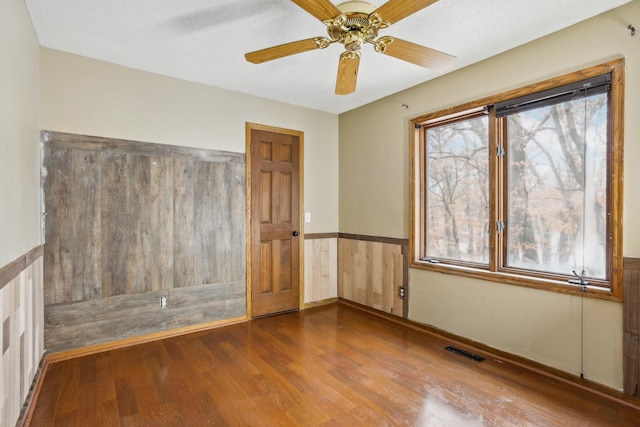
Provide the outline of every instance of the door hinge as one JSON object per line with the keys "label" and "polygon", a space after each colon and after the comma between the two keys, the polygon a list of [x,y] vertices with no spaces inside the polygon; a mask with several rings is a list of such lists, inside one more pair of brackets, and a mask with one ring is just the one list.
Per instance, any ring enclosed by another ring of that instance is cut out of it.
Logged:
{"label": "door hinge", "polygon": [[497,221],[496,224],[496,230],[498,233],[503,231],[505,228],[506,227],[504,221]]}

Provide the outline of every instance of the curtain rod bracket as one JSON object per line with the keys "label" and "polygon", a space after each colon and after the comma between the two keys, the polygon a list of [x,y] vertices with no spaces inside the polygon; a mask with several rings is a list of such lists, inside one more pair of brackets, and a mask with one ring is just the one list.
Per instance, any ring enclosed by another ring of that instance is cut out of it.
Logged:
{"label": "curtain rod bracket", "polygon": [[635,27],[631,24],[629,24],[627,28],[629,30],[631,38],[632,37],[634,37],[636,33],[636,31]]}

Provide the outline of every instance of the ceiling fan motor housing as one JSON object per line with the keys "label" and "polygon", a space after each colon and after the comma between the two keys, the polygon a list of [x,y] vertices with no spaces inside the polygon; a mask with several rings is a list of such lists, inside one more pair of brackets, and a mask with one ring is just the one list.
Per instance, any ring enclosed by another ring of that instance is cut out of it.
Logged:
{"label": "ceiling fan motor housing", "polygon": [[336,5],[342,14],[332,20],[324,21],[327,26],[327,31],[332,41],[337,41],[345,45],[346,50],[351,51],[355,51],[360,49],[363,43],[367,42],[374,43],[374,39],[377,37],[380,26],[375,24],[380,20],[374,19],[370,19],[370,15],[376,10],[376,6],[366,1],[356,0],[352,0]]}

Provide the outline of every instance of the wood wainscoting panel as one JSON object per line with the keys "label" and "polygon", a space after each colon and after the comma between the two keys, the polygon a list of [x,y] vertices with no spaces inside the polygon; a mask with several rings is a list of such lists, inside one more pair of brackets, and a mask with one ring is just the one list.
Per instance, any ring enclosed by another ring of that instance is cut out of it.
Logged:
{"label": "wood wainscoting panel", "polygon": [[44,350],[43,327],[44,323],[42,311],[43,303],[43,247],[38,246],[7,265],[0,268],[0,426],[14,426],[19,425],[21,410],[30,403],[32,385],[36,377]]}
{"label": "wood wainscoting panel", "polygon": [[405,240],[343,234],[341,232],[338,244],[338,297],[401,317],[406,317],[407,313],[405,301],[400,295],[400,288],[404,287],[405,299],[408,294],[407,283],[407,253],[406,249],[407,244]]}
{"label": "wood wainscoting panel", "polygon": [[337,298],[338,281],[337,276],[337,233],[334,237],[324,238],[326,237],[312,238],[314,235],[305,235],[304,246],[305,244],[304,252],[305,262],[304,267],[305,279],[305,297],[304,301],[306,305]]}
{"label": "wood wainscoting panel", "polygon": [[[60,351],[76,348],[79,341],[86,346],[164,331],[208,322],[220,319],[234,318],[245,314],[246,299],[246,286],[244,281],[194,286],[126,295],[121,295],[84,301],[65,303],[48,306],[45,313],[47,329],[46,343],[48,347]],[[161,299],[166,296],[167,308],[161,308]],[[80,317],[83,321],[77,322]]]}
{"label": "wood wainscoting panel", "polygon": [[636,258],[624,258],[623,293],[624,291],[623,314],[623,355],[624,359],[623,363],[624,391],[627,394],[637,398],[640,397],[640,259]]}
{"label": "wood wainscoting panel", "polygon": [[[246,284],[245,156],[242,154],[43,131],[43,184],[45,215],[45,244],[44,249],[45,345],[50,352],[202,323],[220,320],[246,314],[246,294],[239,302],[236,292],[239,283]],[[160,312],[159,295],[179,296],[177,289],[190,288],[203,300],[193,299],[194,305],[178,304]]]}

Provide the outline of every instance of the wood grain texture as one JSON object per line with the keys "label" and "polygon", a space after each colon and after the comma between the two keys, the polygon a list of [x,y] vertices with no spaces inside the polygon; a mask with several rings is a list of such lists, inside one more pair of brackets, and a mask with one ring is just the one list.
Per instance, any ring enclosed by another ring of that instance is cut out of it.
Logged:
{"label": "wood grain texture", "polygon": [[173,202],[174,220],[173,227],[174,245],[173,249],[174,267],[174,287],[188,286],[195,282],[195,261],[193,255],[195,246],[195,197],[193,160],[175,160],[173,181],[174,185],[174,197]]}
{"label": "wood grain texture", "polygon": [[[117,295],[122,295],[126,293],[128,280],[127,271],[128,231],[133,226],[128,216],[127,195],[127,189],[129,185],[129,179],[127,167],[128,157],[124,154],[113,154],[109,153],[104,155],[104,163],[101,180],[102,186],[102,195],[100,219],[101,227],[101,270],[102,274],[101,283],[101,297],[106,298]],[[65,299],[57,303],[75,301],[73,300]],[[59,227],[66,229],[64,221]],[[49,198],[45,187],[45,199]],[[53,200],[51,205],[56,204]]]}
{"label": "wood grain texture", "polygon": [[136,141],[66,133],[44,130],[41,134],[42,142],[55,149],[76,149],[144,156],[159,156],[174,159],[185,159],[240,164],[245,164],[245,157],[243,153],[187,147]]}
{"label": "wood grain texture", "polygon": [[153,253],[150,257],[149,276],[150,290],[155,291],[165,289],[173,288],[174,268],[173,252],[174,242],[173,233],[165,232],[173,228],[174,221],[173,198],[173,187],[174,163],[173,159],[165,157],[150,157],[149,209],[149,230],[157,230],[163,232],[149,232],[148,236]]}
{"label": "wood grain texture", "polygon": [[640,263],[638,259],[625,258],[625,265],[623,281],[624,291],[623,314],[623,385],[625,393],[635,397],[640,397]]}
{"label": "wood grain texture", "polygon": [[41,245],[34,248],[24,255],[19,257],[7,265],[0,268],[0,289],[1,289],[36,260],[43,255],[45,246]]}
{"label": "wood grain texture", "polygon": [[261,316],[289,310],[299,309],[301,305],[301,265],[304,261],[301,257],[304,248],[300,246],[300,211],[302,198],[300,194],[302,184],[299,171],[302,163],[301,154],[301,135],[259,130],[251,130],[249,134],[248,149],[251,154],[251,216],[249,220],[251,224],[251,310],[252,316]]}
{"label": "wood grain texture", "polygon": [[[226,257],[225,234],[228,234],[225,227],[231,223],[227,213],[229,204],[224,187],[229,184],[224,175],[224,164],[218,165],[210,163],[199,162],[194,165],[194,198],[198,203],[194,202],[193,245],[193,251],[201,255],[194,258],[194,272],[193,283],[212,283],[220,281],[219,277],[223,271]],[[218,203],[221,209],[214,208]],[[219,254],[219,259],[216,259],[216,254]],[[220,187],[219,191],[215,190]]]}
{"label": "wood grain texture", "polygon": [[72,271],[70,284],[78,284],[78,286],[72,286],[72,300],[77,301],[100,297],[101,291],[101,264],[101,246],[100,242],[101,228],[100,214],[101,200],[101,163],[100,153],[82,150],[74,150],[70,152],[71,158],[71,167],[72,199],[82,200],[82,203],[70,203],[70,209],[71,245],[72,243],[71,263]]}
{"label": "wood grain texture", "polygon": [[636,426],[640,415],[639,408],[543,375],[481,350],[464,348],[487,357],[484,362],[478,363],[443,350],[447,345],[456,344],[449,339],[415,330],[342,304],[331,305],[266,318],[49,364],[30,422],[32,426],[98,425],[103,426],[137,425],[352,426],[389,425],[407,426],[422,425],[463,426],[472,425],[511,426],[522,425],[545,426]]}
{"label": "wood grain texture", "polygon": [[[45,346],[49,352],[53,353],[78,347],[79,342],[86,346],[177,328],[204,323],[240,316],[245,313],[246,298],[244,281],[194,286],[138,294],[122,295],[84,301],[57,304],[45,306],[45,325],[47,333],[45,337]],[[167,296],[168,305],[166,309],[160,309],[160,295]]]}
{"label": "wood grain texture", "polygon": [[43,344],[43,319],[41,307],[43,306],[43,262],[42,249],[37,247],[0,269],[0,278],[6,278],[7,282],[0,287],[0,353],[0,426],[16,426],[21,416],[23,405],[31,399],[30,384],[36,375],[40,359],[44,351]]}
{"label": "wood grain texture", "polygon": [[71,174],[71,151],[67,149],[49,150],[45,144],[43,165],[45,204],[45,235],[44,276],[45,289],[44,294],[45,304],[52,304],[68,300],[71,296],[68,287],[72,282],[71,257],[71,231],[68,220],[70,216],[69,208],[71,192],[70,178]]}
{"label": "wood grain texture", "polygon": [[338,242],[338,297],[402,317],[405,316],[403,300],[399,297],[399,288],[406,285],[406,270],[404,265],[407,261],[403,247],[397,244],[366,240],[358,240],[350,238],[340,238]]}
{"label": "wood grain texture", "polygon": [[305,305],[337,297],[338,282],[337,277],[337,238],[329,238],[307,239],[305,235],[304,247],[305,265]]}
{"label": "wood grain texture", "polygon": [[[151,295],[155,292],[200,285],[227,284],[245,280],[245,174],[242,154],[170,146],[57,133],[44,132],[43,190],[45,195],[45,285],[46,305],[65,304],[124,296]],[[91,344],[92,334],[80,330],[91,312],[75,311],[77,329],[73,336],[78,346]],[[188,313],[173,312],[177,324],[183,325],[180,314],[194,322],[198,319]],[[215,320],[224,310],[220,307],[208,309]],[[131,313],[131,324],[138,323],[140,314]],[[115,324],[110,327],[116,331],[121,327]],[[118,336],[108,332],[109,337]]]}

